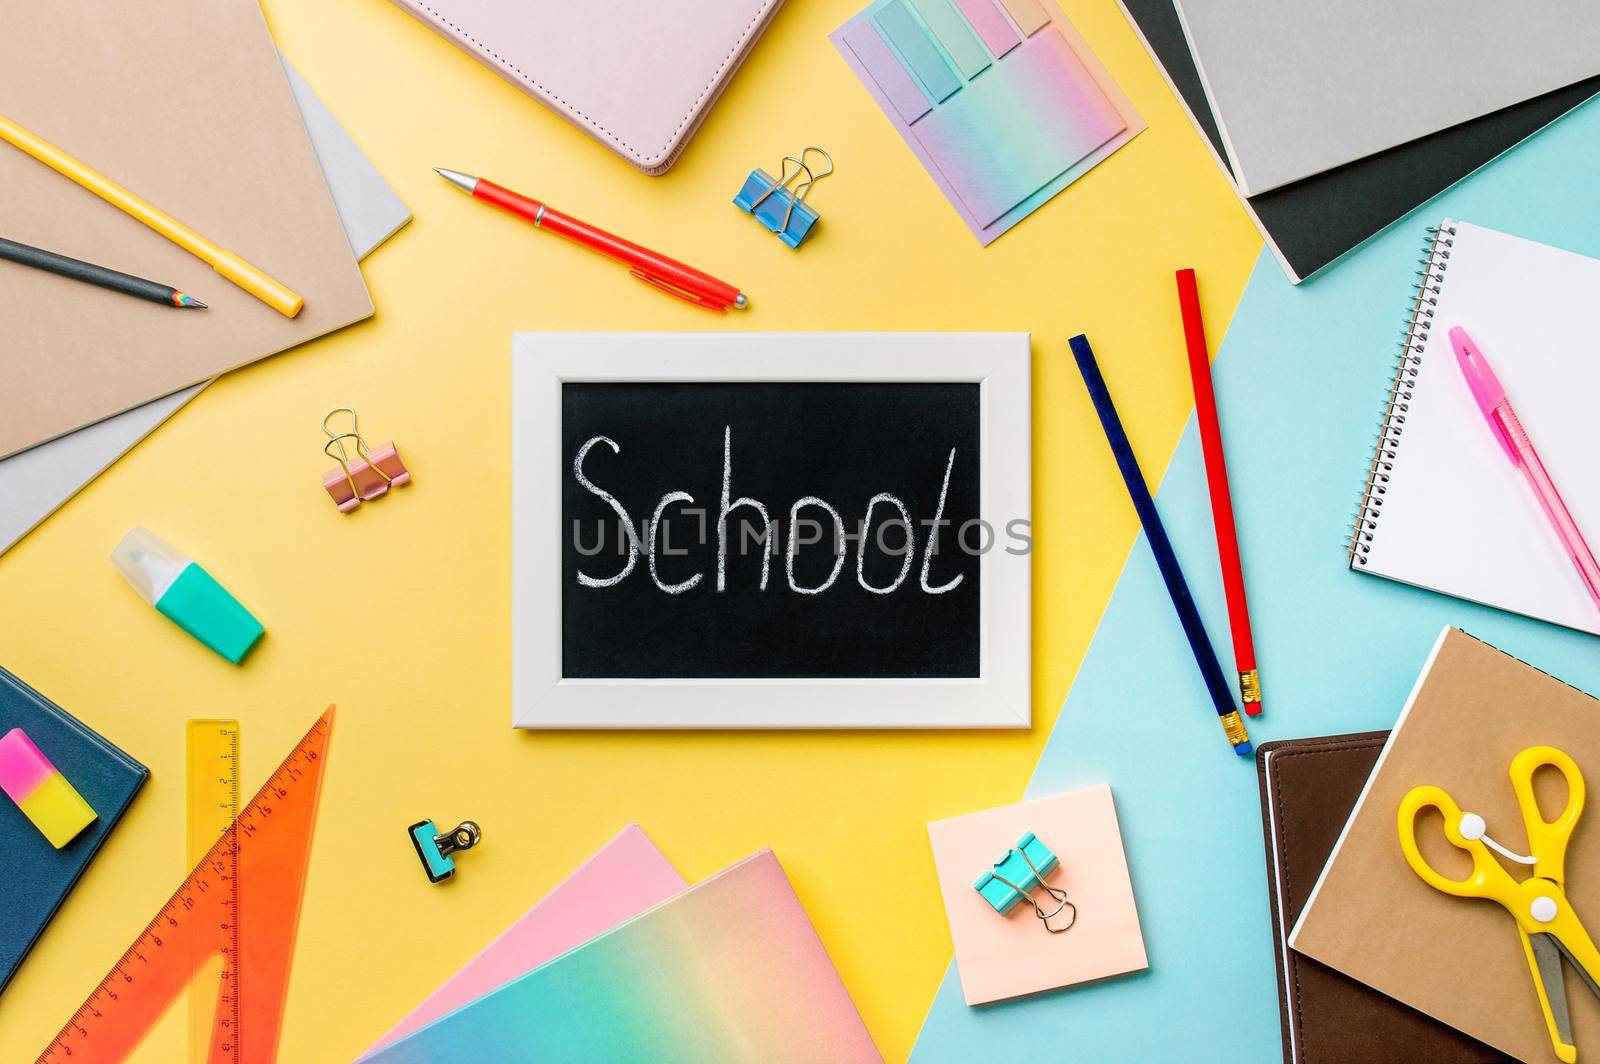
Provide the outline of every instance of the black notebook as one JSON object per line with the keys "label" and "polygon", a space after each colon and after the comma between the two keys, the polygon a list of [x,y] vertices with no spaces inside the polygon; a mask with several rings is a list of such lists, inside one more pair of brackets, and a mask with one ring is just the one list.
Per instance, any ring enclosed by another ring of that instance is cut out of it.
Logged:
{"label": "black notebook", "polygon": [[[1600,91],[1600,78],[1592,78],[1390,149],[1315,176],[1241,200],[1291,279],[1299,283]],[[1232,182],[1221,134],[1212,113],[1173,0],[1120,0],[1121,7]]]}
{"label": "black notebook", "polygon": [[19,726],[96,812],[98,818],[61,849],[57,851],[15,804],[0,794],[0,851],[6,856],[0,870],[0,992],[9,980],[114,827],[149,774],[149,770],[4,669],[0,667],[0,736]]}

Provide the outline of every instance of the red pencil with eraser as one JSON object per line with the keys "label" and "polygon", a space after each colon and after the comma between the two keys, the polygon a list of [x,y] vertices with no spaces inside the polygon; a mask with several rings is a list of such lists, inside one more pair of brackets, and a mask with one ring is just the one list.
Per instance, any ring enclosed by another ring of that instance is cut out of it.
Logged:
{"label": "red pencil with eraser", "polygon": [[1242,701],[1246,715],[1257,716],[1262,713],[1261,693],[1226,465],[1211,374],[1209,353],[1198,296],[1195,270],[1186,268],[1175,273],[1214,523]]}

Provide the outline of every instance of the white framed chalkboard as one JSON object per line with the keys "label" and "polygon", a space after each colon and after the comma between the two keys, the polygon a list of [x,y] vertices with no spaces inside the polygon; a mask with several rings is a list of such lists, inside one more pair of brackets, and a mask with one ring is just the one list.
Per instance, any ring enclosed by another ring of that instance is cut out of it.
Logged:
{"label": "white framed chalkboard", "polygon": [[512,351],[512,724],[527,728],[1027,728],[1031,718],[1031,429],[1029,336],[1021,333],[850,334],[518,333]]}

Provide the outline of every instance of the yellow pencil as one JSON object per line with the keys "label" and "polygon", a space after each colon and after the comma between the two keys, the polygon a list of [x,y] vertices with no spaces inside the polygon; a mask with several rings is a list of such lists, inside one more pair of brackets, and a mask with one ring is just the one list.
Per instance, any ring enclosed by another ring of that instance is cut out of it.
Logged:
{"label": "yellow pencil", "polygon": [[190,228],[79,161],[0,115],[0,137],[123,211],[210,265],[225,278],[289,318],[295,317],[303,307],[303,297],[230,251],[223,249]]}

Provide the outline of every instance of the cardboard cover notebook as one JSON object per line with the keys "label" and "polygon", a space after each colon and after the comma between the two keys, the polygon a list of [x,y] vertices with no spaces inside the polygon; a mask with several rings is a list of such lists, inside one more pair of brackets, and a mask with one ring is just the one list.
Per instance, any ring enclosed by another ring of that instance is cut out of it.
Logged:
{"label": "cardboard cover notebook", "polygon": [[[1484,819],[1495,842],[1521,854],[1530,852],[1508,770],[1515,755],[1532,745],[1550,745],[1572,756],[1591,788],[1600,780],[1600,701],[1455,628],[1443,631],[1288,941],[1291,948],[1522,1061],[1554,1059],[1533,981],[1513,919],[1500,905],[1479,899],[1451,897],[1430,887],[1411,870],[1400,849],[1396,818],[1403,797],[1416,785],[1435,785]],[[1592,800],[1576,826],[1566,857],[1565,891],[1578,917],[1593,933],[1600,928],[1600,829]],[[1600,1003],[1570,970],[1565,978],[1575,1043],[1585,1055],[1600,1052]],[[1445,839],[1438,815],[1419,816],[1416,833],[1424,857],[1446,876],[1469,873],[1471,863]],[[1553,770],[1534,777],[1540,808],[1552,816],[1563,807],[1565,782]],[[1512,879],[1524,880],[1530,871],[1503,861]]]}
{"label": "cardboard cover notebook", "polygon": [[0,736],[19,727],[93,810],[97,818],[62,848],[55,849],[13,801],[0,793],[0,850],[5,856],[0,878],[0,991],[5,986],[118,822],[150,772],[143,766],[4,669],[0,667]]}
{"label": "cardboard cover notebook", "polygon": [[1285,1064],[1311,1064],[1334,1060],[1349,1064],[1387,1064],[1399,1060],[1449,1064],[1486,1064],[1508,1060],[1504,1055],[1329,968],[1286,947],[1286,928],[1293,926],[1383,748],[1388,732],[1370,732],[1264,743],[1257,752]]}
{"label": "cardboard cover notebook", "polygon": [[671,167],[783,0],[396,0],[400,5],[448,39],[646,173],[659,174]]}
{"label": "cardboard cover notebook", "polygon": [[280,280],[305,298],[304,309],[292,320],[262,303],[156,232],[9,144],[0,143],[0,211],[6,237],[178,287],[207,303],[210,310],[181,312],[13,263],[0,268],[0,458],[370,316],[372,305],[279,57],[255,0],[170,0],[153,19],[148,5],[126,0],[59,0],[46,5],[0,0],[0,113]]}
{"label": "cardboard cover notebook", "polygon": [[[0,460],[0,556],[8,550],[203,390],[206,382],[151,401]],[[358,259],[363,259],[410,220],[411,212],[297,70],[285,60],[285,68],[317,157],[327,179],[343,227]]]}

